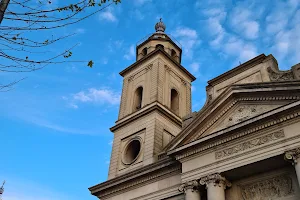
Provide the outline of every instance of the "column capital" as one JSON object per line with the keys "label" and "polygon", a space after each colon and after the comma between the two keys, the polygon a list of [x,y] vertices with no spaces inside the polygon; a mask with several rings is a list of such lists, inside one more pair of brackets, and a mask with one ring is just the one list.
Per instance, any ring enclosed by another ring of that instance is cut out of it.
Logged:
{"label": "column capital", "polygon": [[288,150],[290,151],[285,152],[284,158],[285,160],[293,163],[293,164],[297,164],[297,161],[300,157],[300,148],[295,148],[297,149]]}
{"label": "column capital", "polygon": [[181,185],[180,186],[178,189],[180,192],[185,192],[185,191],[190,189],[192,192],[197,191],[199,190],[199,186],[200,186],[197,180],[190,180],[192,181],[188,181],[184,183]]}
{"label": "column capital", "polygon": [[207,176],[200,179],[200,184],[202,185],[206,185],[207,188],[208,186],[208,185],[212,183],[215,186],[224,187],[222,188],[226,189],[226,187],[231,187],[231,183],[223,176],[218,173],[214,173],[216,174],[212,174]]}

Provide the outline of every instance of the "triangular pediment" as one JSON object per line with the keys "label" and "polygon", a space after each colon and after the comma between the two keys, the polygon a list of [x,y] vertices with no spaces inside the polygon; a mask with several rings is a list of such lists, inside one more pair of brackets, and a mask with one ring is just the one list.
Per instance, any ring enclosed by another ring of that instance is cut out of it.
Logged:
{"label": "triangular pediment", "polygon": [[237,102],[235,106],[234,106],[229,110],[222,116],[210,127],[201,134],[201,137],[203,137],[210,134],[221,130],[237,124],[241,122],[245,121],[254,117],[272,110],[277,108],[290,102],[291,101],[284,101],[274,102],[271,104],[267,104],[269,103],[264,101],[254,102],[256,103],[251,102],[247,102],[241,101],[242,102]]}
{"label": "triangular pediment", "polygon": [[292,82],[268,83],[261,83],[241,85],[232,85],[217,98],[202,108],[193,119],[191,123],[182,130],[167,146],[165,150],[168,151],[187,144],[209,135],[242,123],[246,121],[250,121],[254,118],[277,109],[283,106],[300,99],[300,81],[294,81]]}

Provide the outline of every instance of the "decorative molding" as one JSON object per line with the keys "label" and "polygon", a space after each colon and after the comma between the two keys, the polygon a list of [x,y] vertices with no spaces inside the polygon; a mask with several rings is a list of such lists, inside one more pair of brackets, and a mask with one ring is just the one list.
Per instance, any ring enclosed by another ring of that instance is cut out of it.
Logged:
{"label": "decorative molding", "polygon": [[295,65],[292,67],[293,75],[294,73],[294,78],[299,80],[300,78],[300,63]]}
{"label": "decorative molding", "polygon": [[132,75],[128,77],[128,82],[130,82],[134,80],[138,74],[142,73],[144,70],[144,73],[140,75],[144,75],[143,74],[148,72],[148,71],[152,69],[153,64],[152,63],[146,66],[146,67]]}
{"label": "decorative molding", "polygon": [[282,105],[275,104],[271,104],[269,105],[239,105],[238,108],[233,111],[227,119],[222,120],[220,124],[211,132],[215,132],[219,130],[223,129],[241,122],[251,118],[260,114],[264,113],[280,106]]}
{"label": "decorative molding", "polygon": [[262,77],[260,69],[259,70],[252,72],[254,73],[248,74],[245,76],[240,77],[240,79],[236,80],[236,81],[226,85],[225,86],[218,89],[217,88],[217,93],[221,93],[219,92],[223,91],[229,87],[231,86],[229,85],[238,84],[245,84],[258,82],[262,82]]}
{"label": "decorative molding", "polygon": [[269,74],[270,80],[273,81],[282,81],[293,80],[294,78],[293,72],[290,70],[282,72],[282,71],[275,72],[271,67],[268,67],[267,70]]}
{"label": "decorative molding", "polygon": [[207,130],[218,120],[230,109],[238,102],[241,101],[276,101],[295,100],[300,100],[300,96],[298,95],[294,95],[296,96],[283,96],[257,97],[242,97],[238,98],[235,100],[221,111],[216,117],[210,120],[207,121],[210,121],[201,127],[203,128],[188,141],[191,142],[189,141],[194,141],[196,140]]}
{"label": "decorative molding", "polygon": [[166,72],[170,73],[171,77],[173,73],[176,77],[172,76],[176,79],[177,78],[179,78],[179,79],[184,86],[186,86],[188,83],[184,78],[177,73],[172,70],[169,66],[165,65],[164,65]]}
{"label": "decorative molding", "polygon": [[148,65],[145,69],[147,73],[149,70],[153,70],[152,69],[153,64]]}
{"label": "decorative molding", "polygon": [[286,175],[281,175],[257,182],[252,183],[245,185],[240,186],[243,200],[263,200],[267,199],[269,200],[273,200],[284,197],[294,194],[292,179],[289,175],[285,174]]}
{"label": "decorative molding", "polygon": [[[180,173],[181,171],[181,165],[179,165],[175,163],[170,163],[166,162],[165,164],[161,165],[161,167],[157,168],[153,167],[151,167],[156,169],[150,169],[153,171],[147,172],[146,173],[147,169],[151,166],[146,166],[146,168],[143,168],[144,173],[141,173],[142,168],[140,169],[124,175],[127,177],[117,177],[115,178],[98,185],[94,186],[90,188],[89,189],[93,195],[95,195],[101,198],[105,197],[106,198],[109,196],[117,194],[122,191],[129,189],[129,188],[138,187],[142,186],[142,185],[155,180],[158,180],[163,177],[169,176],[175,173]],[[153,165],[157,165],[157,162],[156,164]]]}
{"label": "decorative molding", "polygon": [[226,137],[220,139],[216,141],[212,141],[212,142],[201,145],[197,145],[188,150],[185,151],[174,156],[178,160],[188,157],[192,155],[220,145],[221,145],[230,141],[258,131],[275,125],[295,118],[300,116],[300,111],[298,111],[282,117],[268,121],[257,126],[255,126],[246,130],[241,131]]}
{"label": "decorative molding", "polygon": [[209,85],[214,86],[218,84],[219,83],[223,82],[228,79],[237,75],[238,74],[239,74],[265,61],[269,56],[264,56],[266,55],[262,54],[258,56],[236,67],[220,75],[209,81],[208,82]]}
{"label": "decorative molding", "polygon": [[165,65],[164,66],[166,71],[169,72],[171,71],[171,68],[169,66]]}
{"label": "decorative molding", "polygon": [[290,150],[286,152],[284,156],[285,160],[294,163],[292,164],[297,164],[298,160],[300,157],[300,148],[295,148],[297,149]]}
{"label": "decorative molding", "polygon": [[180,186],[178,189],[180,192],[184,192],[188,190],[191,190],[192,192],[197,191],[199,190],[199,186],[200,186],[197,180],[194,180],[186,182],[181,185]]}
{"label": "decorative molding", "polygon": [[226,149],[219,151],[215,153],[215,157],[216,159],[220,159],[226,157],[242,152],[258,146],[260,146],[285,137],[284,131],[283,130],[279,130],[279,131],[274,132],[248,141],[242,143]]}
{"label": "decorative molding", "polygon": [[207,176],[200,179],[200,184],[202,185],[206,185],[206,188],[210,186],[210,184],[213,184],[213,186],[217,186],[222,187],[225,189],[227,188],[225,187],[231,187],[231,183],[224,177],[218,173],[214,173],[216,174],[212,174]]}

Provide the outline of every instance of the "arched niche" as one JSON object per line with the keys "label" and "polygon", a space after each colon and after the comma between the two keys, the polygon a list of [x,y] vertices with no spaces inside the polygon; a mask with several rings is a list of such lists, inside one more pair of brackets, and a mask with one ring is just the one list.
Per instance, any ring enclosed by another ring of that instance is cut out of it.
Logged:
{"label": "arched niche", "polygon": [[160,49],[164,50],[164,46],[161,44],[157,44],[156,47],[156,49],[160,48]]}
{"label": "arched niche", "polygon": [[176,58],[177,54],[176,56],[176,52],[173,48],[171,51],[171,56],[172,58]]}
{"label": "arched niche", "polygon": [[173,112],[177,115],[179,114],[179,95],[176,89],[171,89],[171,102],[170,107]]}
{"label": "arched niche", "polygon": [[137,111],[138,110],[142,107],[143,93],[143,87],[141,86],[139,87],[135,90],[134,97],[133,111]]}
{"label": "arched niche", "polygon": [[145,47],[144,49],[143,47],[142,54],[144,56],[148,55],[147,54],[147,47]]}

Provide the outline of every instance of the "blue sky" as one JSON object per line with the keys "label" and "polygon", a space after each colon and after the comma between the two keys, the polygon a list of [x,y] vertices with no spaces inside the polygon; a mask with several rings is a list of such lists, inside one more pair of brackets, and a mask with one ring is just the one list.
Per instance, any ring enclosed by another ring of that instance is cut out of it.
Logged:
{"label": "blue sky", "polygon": [[[0,132],[1,140],[0,181],[7,180],[4,200],[29,200],[33,199],[42,200],[82,200],[97,199],[89,194],[88,187],[106,180],[113,136],[109,129],[117,119],[122,80],[118,73],[135,61],[135,44],[153,31],[155,24],[161,16],[167,27],[166,32],[176,38],[183,47],[182,65],[197,77],[192,89],[193,111],[199,110],[205,101],[205,87],[208,80],[262,53],[268,54],[272,53],[278,60],[280,69],[285,70],[300,62],[300,0],[263,0],[238,1],[220,0],[193,1],[175,0],[164,1],[158,0],[123,0],[120,5],[110,7],[104,11],[82,22],[54,32],[54,34],[77,33],[76,35],[48,48],[52,53],[59,52],[75,44],[79,44],[73,52],[73,60],[94,60],[95,64],[91,70],[86,64],[70,63],[48,66],[44,69],[26,74],[0,74],[0,81],[6,82],[23,77],[28,78],[16,85],[14,90],[0,94]],[[55,0],[55,4],[59,4],[64,1]]]}

